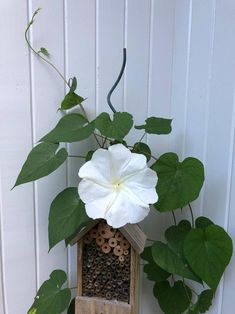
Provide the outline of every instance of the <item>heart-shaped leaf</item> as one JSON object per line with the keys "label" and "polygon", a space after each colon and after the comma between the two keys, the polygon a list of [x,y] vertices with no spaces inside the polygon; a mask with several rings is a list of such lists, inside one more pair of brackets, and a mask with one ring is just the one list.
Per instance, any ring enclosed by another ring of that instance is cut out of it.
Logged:
{"label": "heart-shaped leaf", "polygon": [[33,148],[29,154],[19,174],[14,187],[18,185],[39,179],[51,173],[57,169],[61,165],[62,165],[67,158],[68,154],[64,148],[60,149],[57,153],[57,151],[59,144],[49,143],[41,143]]}
{"label": "heart-shaped leaf", "polygon": [[171,287],[168,281],[164,281],[162,282],[156,283],[154,287],[154,295],[157,299],[162,310],[165,314],[182,314],[189,306],[191,301],[192,295],[191,291],[182,281],[178,281],[173,284],[175,285]]}
{"label": "heart-shaped leaf", "polygon": [[91,220],[86,214],[85,208],[84,204],[79,197],[77,188],[73,187],[70,187],[59,193],[57,197],[53,201],[50,208],[49,221],[49,245],[50,249],[62,240],[66,239],[70,236],[76,232],[79,232],[84,226],[88,224]]}
{"label": "heart-shaped leaf", "polygon": [[165,233],[165,237],[168,243],[168,245],[178,256],[180,255],[183,259],[183,255],[184,241],[187,235],[191,229],[191,225],[189,221],[185,220],[183,220],[176,226],[172,226],[167,229]]}
{"label": "heart-shaped leaf", "polygon": [[164,134],[169,134],[171,131],[172,130],[171,125],[172,119],[159,118],[155,117],[150,117],[145,120],[146,124],[145,125],[135,126],[136,129],[144,129],[146,133],[153,134],[157,134],[159,135]]}
{"label": "heart-shaped leaf", "polygon": [[94,129],[94,124],[87,121],[87,119],[80,114],[76,113],[72,113],[66,115],[60,119],[60,120],[54,129],[41,139],[40,141],[51,142],[55,143],[62,142],[68,142],[68,143],[72,142],[81,141],[87,138],[93,133]]}
{"label": "heart-shaped leaf", "polygon": [[170,275],[169,273],[165,271],[161,268],[155,263],[153,263],[155,262],[144,265],[143,270],[145,274],[146,272],[147,277],[150,281],[159,282],[166,280]]}
{"label": "heart-shaped leaf", "polygon": [[148,247],[146,247],[141,255],[141,258],[149,263],[145,265],[144,264],[143,270],[146,274],[148,279],[155,282],[159,282],[167,279],[170,275],[170,274],[158,266],[155,262],[152,256],[152,247],[150,246]]}
{"label": "heart-shaped leaf", "polygon": [[64,98],[61,104],[60,110],[67,110],[72,108],[80,104],[84,101],[84,98],[80,96],[74,92],[69,92]]}
{"label": "heart-shaped leaf", "polygon": [[156,171],[158,176],[157,192],[159,197],[159,199],[155,206],[161,212],[173,210],[177,208],[181,208],[197,198],[199,194],[203,184],[204,180],[204,168],[202,163],[198,159],[189,157],[184,160],[183,162],[179,162],[178,156],[174,153],[167,153],[163,155],[153,164],[152,169]]}
{"label": "heart-shaped leaf", "polygon": [[214,224],[211,220],[206,217],[200,216],[202,217],[198,217],[195,222],[195,224],[196,228],[200,228],[204,229],[210,225],[213,225]]}
{"label": "heart-shaped leaf", "polygon": [[114,113],[113,118],[113,122],[110,118],[109,114],[104,112],[103,111],[95,120],[95,128],[99,130],[103,136],[104,136],[121,141],[122,141],[124,137],[128,134],[133,125],[133,119],[132,115],[126,112],[118,112]]}
{"label": "heart-shaped leaf", "polygon": [[69,306],[71,295],[70,289],[66,288],[61,290],[62,285],[67,281],[67,277],[64,271],[60,270],[55,270],[50,274],[50,279],[44,282],[38,291],[33,304],[29,310],[27,314],[44,314],[48,313],[53,314],[60,314]]}
{"label": "heart-shaped leaf", "polygon": [[228,265],[232,255],[232,240],[224,230],[220,227],[216,225],[209,225],[207,228],[203,229],[200,228],[191,230],[187,236],[184,243],[184,254],[189,264],[193,270],[203,281],[207,283],[209,287],[215,291],[227,265]]}
{"label": "heart-shaped leaf", "polygon": [[172,274],[176,274],[185,278],[187,278],[198,282],[202,281],[193,273],[188,264],[180,255],[180,253],[175,253],[175,251],[170,248],[169,245],[163,243],[159,241],[156,241],[152,247],[152,252],[153,258],[156,264],[167,272]]}
{"label": "heart-shaped leaf", "polygon": [[151,158],[151,151],[148,145],[144,143],[140,142],[136,143],[135,142],[132,152],[135,153],[142,154],[146,156],[148,162]]}

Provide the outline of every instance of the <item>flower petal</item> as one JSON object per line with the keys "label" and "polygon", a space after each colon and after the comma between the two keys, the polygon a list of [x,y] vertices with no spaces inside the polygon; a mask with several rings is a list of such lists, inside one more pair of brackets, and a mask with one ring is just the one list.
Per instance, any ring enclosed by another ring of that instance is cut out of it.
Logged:
{"label": "flower petal", "polygon": [[90,181],[85,179],[83,179],[79,184],[78,188],[78,192],[81,199],[85,204],[85,208],[88,216],[93,219],[100,218],[105,218],[106,213],[108,209],[109,209],[111,205],[113,200],[115,199],[116,193],[114,190],[105,188]]}
{"label": "flower petal", "polygon": [[117,180],[118,179],[122,178],[138,171],[143,169],[146,165],[146,158],[145,156],[141,154],[131,153],[130,150],[123,145],[121,144],[117,144],[109,147],[110,158],[113,171],[113,176],[115,176]]}
{"label": "flower petal", "polygon": [[158,198],[156,191],[157,177],[156,172],[151,169],[147,168],[131,176],[124,181],[123,185],[134,194],[138,198],[143,202],[147,204],[152,204],[156,202],[157,202]]}
{"label": "flower petal", "polygon": [[111,180],[110,177],[110,173],[109,168],[110,170],[109,164],[110,160],[108,151],[104,149],[98,149],[93,155],[92,159],[84,164],[80,169],[78,173],[79,177],[89,179],[95,182],[101,182],[105,184],[110,184]]}
{"label": "flower petal", "polygon": [[149,211],[149,206],[139,206],[139,204],[134,202],[132,199],[128,198],[126,194],[122,192],[121,191],[116,199],[116,200],[108,211],[105,217],[109,225],[113,226],[115,228],[119,228],[127,224],[128,223],[136,223],[142,220],[148,215]]}

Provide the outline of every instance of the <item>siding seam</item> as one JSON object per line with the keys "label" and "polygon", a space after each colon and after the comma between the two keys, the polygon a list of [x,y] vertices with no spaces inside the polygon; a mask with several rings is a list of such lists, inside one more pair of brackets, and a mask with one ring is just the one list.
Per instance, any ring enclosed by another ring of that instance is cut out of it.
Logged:
{"label": "siding seam", "polygon": [[[28,47],[29,72],[30,88],[30,105],[31,127],[31,141],[32,149],[34,146],[35,141],[36,143],[35,134],[35,115],[34,106],[35,102],[34,95],[34,83],[33,85],[34,80],[33,55],[32,51]],[[36,289],[36,293],[39,287],[39,267],[38,234],[38,206],[36,198],[37,190],[37,183],[33,182],[33,195],[34,217],[34,234],[35,256],[35,267]],[[28,22],[31,18],[32,12],[32,4],[31,0],[27,0],[27,10]],[[31,28],[29,31],[29,40],[32,41],[33,39],[33,33]]]}
{"label": "siding seam", "polygon": [[1,268],[2,278],[0,278],[1,283],[0,283],[2,287],[3,307],[4,314],[7,314],[8,312],[6,306],[7,305],[6,286],[5,270],[4,263],[5,259],[3,247],[4,240],[3,231],[3,209],[2,196],[2,192],[1,173],[0,176],[0,264]]}

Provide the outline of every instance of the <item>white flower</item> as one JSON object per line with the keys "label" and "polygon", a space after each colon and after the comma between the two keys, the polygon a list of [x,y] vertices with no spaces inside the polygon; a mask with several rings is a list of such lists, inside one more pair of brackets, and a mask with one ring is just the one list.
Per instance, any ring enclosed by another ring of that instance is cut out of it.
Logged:
{"label": "white flower", "polygon": [[136,223],[144,219],[149,214],[149,204],[157,203],[158,197],[156,191],[157,177],[156,173],[147,166],[146,157],[141,154],[132,153],[123,144],[116,144],[108,148],[108,150],[102,149],[98,149],[93,155],[92,159],[84,164],[79,171],[79,175],[83,180],[79,183],[78,190],[80,197],[85,204],[87,215],[93,219],[102,218],[106,219],[108,224],[116,229],[128,223]]}

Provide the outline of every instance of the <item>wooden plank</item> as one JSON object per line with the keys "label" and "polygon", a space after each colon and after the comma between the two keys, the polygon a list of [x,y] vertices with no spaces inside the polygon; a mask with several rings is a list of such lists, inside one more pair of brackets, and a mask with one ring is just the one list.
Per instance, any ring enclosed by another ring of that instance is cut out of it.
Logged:
{"label": "wooden plank", "polygon": [[138,313],[131,312],[131,307],[129,304],[122,302],[114,301],[110,301],[98,298],[81,297],[77,297],[76,300],[76,314],[136,314]]}
{"label": "wooden plank", "polygon": [[77,296],[82,296],[82,281],[83,277],[82,273],[83,259],[83,240],[82,240],[78,243],[77,248],[77,281]]}
{"label": "wooden plank", "polygon": [[130,300],[131,310],[131,314],[138,314],[139,296],[138,297],[139,289],[139,256],[132,247],[131,250],[131,264],[130,268],[131,272],[130,281]]}
{"label": "wooden plank", "polygon": [[146,240],[147,238],[143,231],[140,228],[137,224],[128,224],[119,229],[124,236],[130,243],[131,245],[135,250],[138,254],[142,253],[144,249]]}

